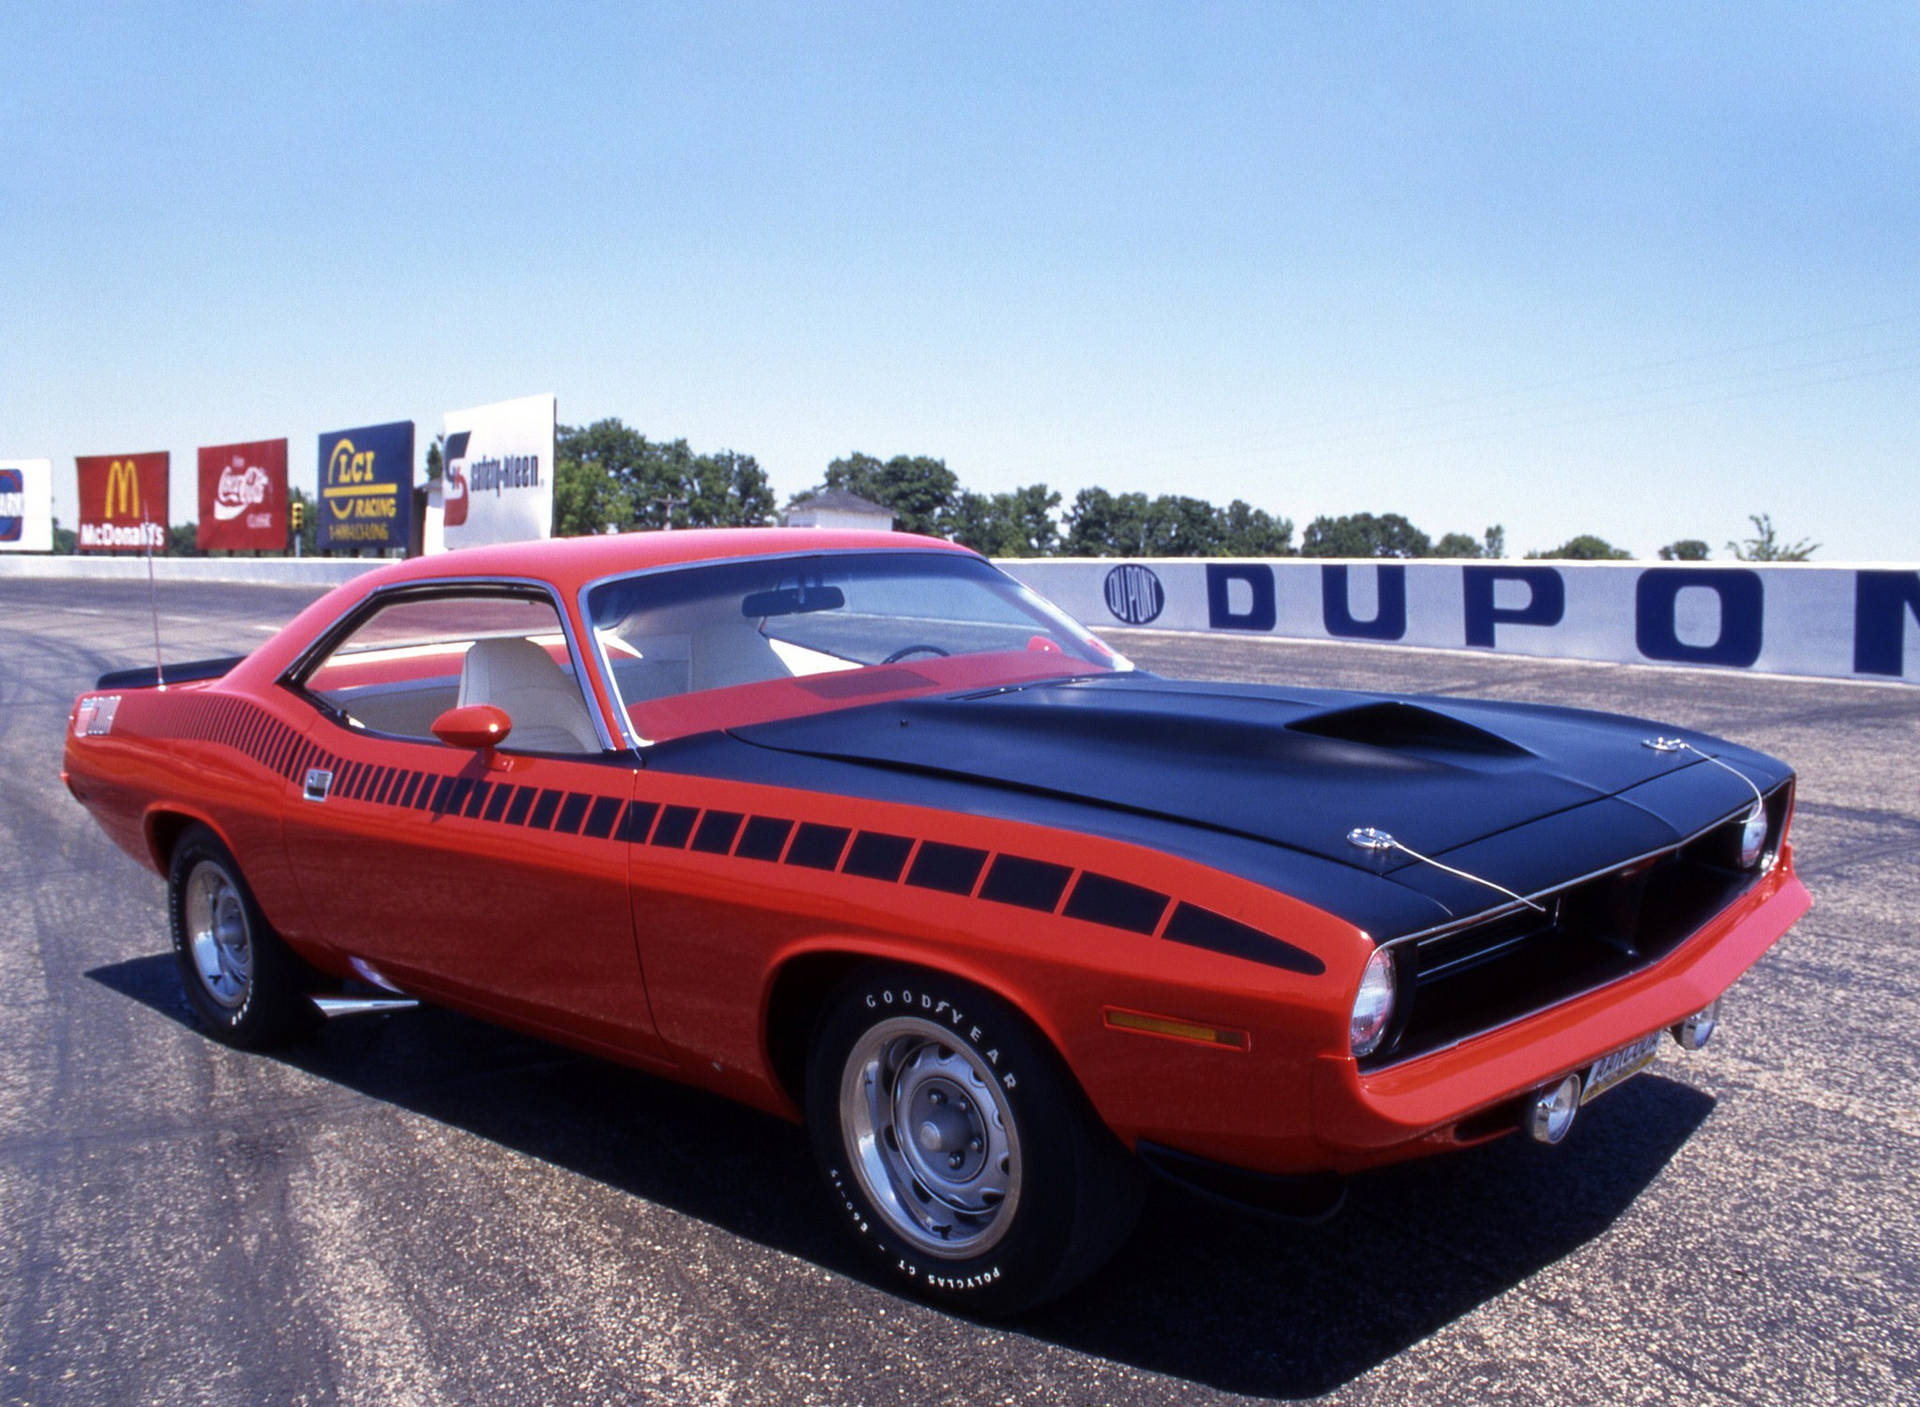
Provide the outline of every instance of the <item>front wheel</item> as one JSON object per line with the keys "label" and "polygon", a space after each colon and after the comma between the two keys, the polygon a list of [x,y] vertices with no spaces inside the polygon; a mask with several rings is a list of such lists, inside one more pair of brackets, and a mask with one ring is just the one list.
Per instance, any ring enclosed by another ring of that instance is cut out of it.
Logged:
{"label": "front wheel", "polygon": [[247,886],[233,857],[210,828],[197,824],[185,831],[174,848],[169,868],[168,905],[173,946],[188,1001],[208,1033],[224,1043],[245,1049],[279,1043],[310,1028],[314,1013],[302,994],[302,964],[270,927]]}
{"label": "front wheel", "polygon": [[808,1071],[808,1114],[814,1149],[831,1191],[858,1236],[880,1254],[895,1274],[922,1292],[987,1313],[1008,1313],[1058,1296],[1098,1267],[1129,1232],[1139,1204],[1139,1176],[1131,1160],[1095,1118],[1052,1050],[1007,1005],[967,983],[911,969],[872,967],[857,972],[828,1009],[815,1038]]}

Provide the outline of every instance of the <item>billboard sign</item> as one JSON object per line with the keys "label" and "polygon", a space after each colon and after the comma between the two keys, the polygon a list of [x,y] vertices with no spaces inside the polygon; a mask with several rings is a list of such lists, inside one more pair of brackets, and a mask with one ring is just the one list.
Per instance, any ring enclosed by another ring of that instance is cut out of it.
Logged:
{"label": "billboard sign", "polygon": [[551,537],[553,510],[553,470],[557,398],[550,393],[445,414],[443,497],[444,542],[447,549]]}
{"label": "billboard sign", "polygon": [[287,439],[283,439],[200,448],[198,452],[199,505],[197,544],[201,550],[247,550],[284,551],[287,543]]}
{"label": "billboard sign", "polygon": [[52,549],[51,480],[52,463],[49,459],[0,460],[0,552],[46,552]]}
{"label": "billboard sign", "polygon": [[322,550],[348,548],[408,548],[413,501],[414,425],[410,420],[322,434],[318,446],[317,547]]}
{"label": "billboard sign", "polygon": [[79,510],[78,545],[83,550],[165,552],[169,507],[170,453],[151,453],[76,457]]}

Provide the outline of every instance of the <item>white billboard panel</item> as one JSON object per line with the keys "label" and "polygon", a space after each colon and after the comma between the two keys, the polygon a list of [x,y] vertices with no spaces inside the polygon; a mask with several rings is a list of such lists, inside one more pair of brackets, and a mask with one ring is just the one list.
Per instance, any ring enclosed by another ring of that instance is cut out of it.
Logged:
{"label": "white billboard panel", "polygon": [[443,535],[447,549],[550,537],[553,517],[553,475],[557,398],[551,394],[542,394],[444,414]]}
{"label": "white billboard panel", "polygon": [[41,458],[0,460],[0,552],[48,552],[52,550],[52,460]]}

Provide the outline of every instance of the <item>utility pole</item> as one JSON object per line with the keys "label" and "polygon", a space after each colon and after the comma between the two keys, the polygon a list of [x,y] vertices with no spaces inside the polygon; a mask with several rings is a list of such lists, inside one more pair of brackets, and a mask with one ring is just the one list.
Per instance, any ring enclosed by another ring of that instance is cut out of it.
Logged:
{"label": "utility pole", "polygon": [[655,498],[649,501],[656,505],[664,505],[666,509],[666,516],[664,530],[670,531],[673,527],[671,515],[674,506],[686,506],[690,503],[690,499],[676,497],[669,495]]}

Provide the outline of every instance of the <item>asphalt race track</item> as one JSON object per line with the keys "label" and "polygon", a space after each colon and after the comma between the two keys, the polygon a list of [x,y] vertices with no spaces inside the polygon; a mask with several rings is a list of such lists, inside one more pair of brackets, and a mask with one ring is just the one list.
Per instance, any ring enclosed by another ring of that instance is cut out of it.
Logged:
{"label": "asphalt race track", "polygon": [[[0,1202],[0,1302],[8,1403],[602,1402],[1137,1404],[1326,1396],[1351,1403],[1890,1403],[1920,1401],[1920,690],[1333,646],[1114,633],[1113,642],[1161,673],[1346,684],[1577,703],[1701,726],[1785,756],[1801,771],[1797,850],[1817,907],[1735,990],[1721,1035],[1691,1058],[1668,1043],[1656,1068],[1587,1108],[1567,1145],[1548,1151],[1517,1140],[1361,1179],[1341,1217],[1316,1229],[1272,1225],[1161,1189],[1123,1256],[1087,1291],[1009,1327],[975,1323],[901,1299],[871,1280],[826,1209],[798,1130],[718,1101],[436,1010],[335,1022],[310,1046],[275,1058],[228,1052],[192,1027],[166,951],[161,881],[114,849],[57,780],[63,727],[72,697],[103,669],[152,661],[146,584],[0,582]],[[183,660],[249,649],[317,592],[271,588],[161,586],[165,652]]]}

